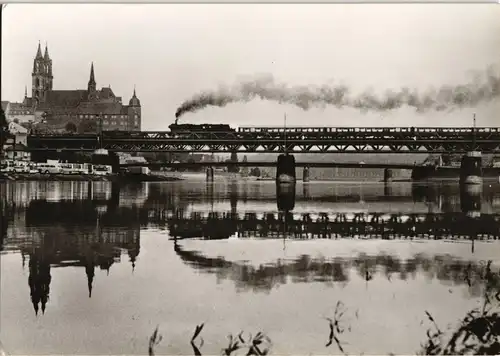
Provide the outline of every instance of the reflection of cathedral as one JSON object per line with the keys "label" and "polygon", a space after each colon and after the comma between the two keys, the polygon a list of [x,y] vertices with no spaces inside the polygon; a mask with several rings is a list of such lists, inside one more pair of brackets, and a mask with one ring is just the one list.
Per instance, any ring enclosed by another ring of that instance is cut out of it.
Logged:
{"label": "reflection of cathedral", "polygon": [[38,200],[30,202],[25,212],[25,219],[26,225],[21,233],[25,238],[6,238],[9,251],[20,250],[23,260],[23,267],[27,256],[29,260],[29,278],[30,294],[34,309],[37,314],[40,309],[44,312],[49,298],[51,275],[54,276],[54,269],[65,267],[79,267],[86,272],[88,289],[88,296],[91,297],[96,268],[109,272],[113,264],[121,261],[122,253],[126,252],[133,271],[140,251],[140,226],[138,222],[130,219],[130,215],[119,209],[111,209],[103,213],[98,210],[94,202],[85,200],[50,202]]}
{"label": "reflection of cathedral", "polygon": [[40,303],[42,312],[44,314],[49,295],[51,278],[50,269],[50,262],[43,256],[31,255],[29,263],[29,276],[28,281],[30,289],[31,300],[36,314],[38,314]]}
{"label": "reflection of cathedral", "polygon": [[29,256],[29,284],[31,292],[31,297],[36,314],[40,305],[43,313],[49,296],[49,288],[51,280],[51,269],[65,267],[83,267],[87,276],[88,296],[91,297],[96,267],[108,272],[115,262],[120,262],[122,250],[126,250],[133,269],[140,249],[140,241],[139,230],[120,231],[115,234],[112,230],[105,230],[103,234],[79,234],[64,230],[58,230],[47,228],[43,235],[35,234],[32,245],[25,245],[20,247],[23,261]]}

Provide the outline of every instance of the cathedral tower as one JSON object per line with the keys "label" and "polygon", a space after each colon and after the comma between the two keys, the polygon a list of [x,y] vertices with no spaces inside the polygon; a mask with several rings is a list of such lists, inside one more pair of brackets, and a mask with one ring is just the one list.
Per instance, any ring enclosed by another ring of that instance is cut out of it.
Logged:
{"label": "cathedral tower", "polygon": [[127,131],[141,131],[141,105],[140,101],[136,95],[135,85],[134,87],[133,95],[129,102],[128,111],[128,118]]}
{"label": "cathedral tower", "polygon": [[41,46],[39,42],[35,59],[34,59],[32,75],[32,97],[36,103],[40,103],[45,101],[46,96],[46,92],[52,90],[53,84],[52,65],[52,61],[49,55],[47,45],[45,48],[45,54],[42,56]]}

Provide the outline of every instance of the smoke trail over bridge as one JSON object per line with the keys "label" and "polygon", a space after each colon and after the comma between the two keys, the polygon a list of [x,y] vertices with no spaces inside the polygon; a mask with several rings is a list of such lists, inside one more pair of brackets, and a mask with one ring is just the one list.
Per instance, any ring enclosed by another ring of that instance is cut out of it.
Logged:
{"label": "smoke trail over bridge", "polygon": [[471,107],[500,98],[500,74],[491,66],[482,73],[476,73],[468,83],[456,85],[445,85],[437,89],[433,88],[422,91],[405,87],[398,90],[386,90],[384,94],[378,95],[371,90],[367,90],[360,94],[354,95],[349,87],[344,85],[298,86],[291,86],[275,80],[272,75],[259,76],[252,80],[239,82],[229,87],[223,87],[198,93],[182,103],[176,112],[176,119],[187,113],[192,113],[202,110],[208,106],[223,107],[231,103],[243,103],[258,99],[294,105],[304,110],[308,110],[312,108],[324,108],[328,106],[339,108],[353,108],[365,112],[371,111],[384,112],[406,107],[414,108],[417,113],[424,113],[430,111],[451,111],[466,107]]}

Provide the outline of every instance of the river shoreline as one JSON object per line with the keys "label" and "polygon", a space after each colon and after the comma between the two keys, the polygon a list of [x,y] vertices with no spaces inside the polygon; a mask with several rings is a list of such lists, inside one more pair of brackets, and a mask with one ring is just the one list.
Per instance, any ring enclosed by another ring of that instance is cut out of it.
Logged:
{"label": "river shoreline", "polygon": [[128,182],[151,182],[174,181],[179,181],[184,180],[183,178],[163,175],[131,175],[115,174],[106,176],[90,175],[75,175],[53,174],[6,174],[2,173],[0,176],[0,182],[5,181],[99,181],[127,183]]}

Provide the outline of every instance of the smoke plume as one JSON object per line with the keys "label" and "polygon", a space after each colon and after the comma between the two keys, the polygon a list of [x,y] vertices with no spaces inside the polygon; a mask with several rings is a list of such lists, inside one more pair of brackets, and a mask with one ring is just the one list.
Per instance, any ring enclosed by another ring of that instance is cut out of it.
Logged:
{"label": "smoke plume", "polygon": [[176,119],[189,112],[193,113],[210,106],[223,107],[228,104],[240,102],[244,103],[258,98],[285,104],[292,104],[304,110],[329,106],[340,108],[353,108],[365,112],[371,111],[384,112],[398,109],[406,106],[413,108],[419,113],[424,113],[432,110],[439,111],[451,111],[465,107],[473,107],[484,102],[491,101],[500,97],[500,75],[491,67],[481,73],[475,74],[469,83],[457,85],[445,85],[438,89],[432,88],[422,92],[405,87],[395,91],[388,90],[382,95],[378,95],[369,89],[358,95],[351,95],[349,87],[342,85],[304,86],[291,86],[275,81],[271,75],[264,76],[251,80],[238,83],[230,87],[220,87],[216,89],[199,93],[182,103],[175,113]]}

